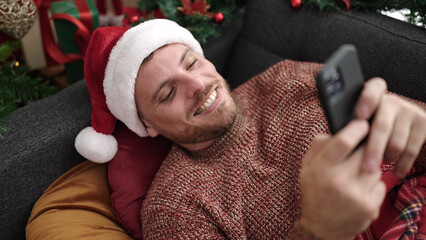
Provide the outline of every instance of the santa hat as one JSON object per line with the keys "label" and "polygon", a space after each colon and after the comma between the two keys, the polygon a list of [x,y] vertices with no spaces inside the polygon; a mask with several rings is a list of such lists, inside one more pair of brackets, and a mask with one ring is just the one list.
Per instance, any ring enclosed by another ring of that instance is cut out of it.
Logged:
{"label": "santa hat", "polygon": [[85,60],[84,73],[92,104],[91,126],[84,129],[78,134],[75,140],[75,147],[80,154],[93,162],[102,163],[110,161],[115,155],[117,151],[117,141],[112,134],[114,130],[117,119],[121,121],[132,131],[141,137],[148,136],[145,127],[138,117],[134,94],[135,90],[135,81],[141,64],[147,56],[160,47],[173,43],[182,43],[203,57],[203,52],[199,43],[188,30],[169,20],[163,19],[154,19],[142,23],[132,28],[124,27],[110,27],[98,28],[92,35],[87,50]]}

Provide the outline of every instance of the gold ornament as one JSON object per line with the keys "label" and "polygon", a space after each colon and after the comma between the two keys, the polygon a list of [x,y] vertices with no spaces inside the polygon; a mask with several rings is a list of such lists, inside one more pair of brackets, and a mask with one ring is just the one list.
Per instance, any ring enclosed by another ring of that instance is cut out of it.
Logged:
{"label": "gold ornament", "polygon": [[36,4],[31,0],[0,0],[0,31],[16,39],[21,39],[30,29],[34,23],[37,12]]}

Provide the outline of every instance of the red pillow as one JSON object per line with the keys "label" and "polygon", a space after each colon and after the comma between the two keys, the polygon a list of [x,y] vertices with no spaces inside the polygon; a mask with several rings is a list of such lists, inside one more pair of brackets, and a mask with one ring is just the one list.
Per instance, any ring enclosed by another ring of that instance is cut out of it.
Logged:
{"label": "red pillow", "polygon": [[140,210],[143,201],[154,177],[160,166],[171,147],[172,142],[162,137],[152,138],[148,137],[142,138],[131,131],[121,122],[117,122],[117,124],[114,135],[118,143],[118,151],[116,155],[108,164],[108,178],[110,189],[112,206],[118,218],[133,238],[139,239],[142,237],[141,228]]}

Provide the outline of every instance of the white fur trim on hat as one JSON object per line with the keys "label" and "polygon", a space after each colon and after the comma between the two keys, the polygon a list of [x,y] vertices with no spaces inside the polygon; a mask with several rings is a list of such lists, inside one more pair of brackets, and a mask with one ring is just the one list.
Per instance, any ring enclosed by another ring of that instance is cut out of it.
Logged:
{"label": "white fur trim on hat", "polygon": [[173,43],[180,43],[186,45],[198,54],[203,56],[203,52],[199,43],[188,30],[169,20],[163,19],[156,19],[147,21],[132,28],[126,31],[111,51],[105,73],[105,78],[103,84],[106,97],[106,102],[112,114],[126,125],[131,130],[142,137],[148,136],[145,128],[138,116],[135,100],[135,82],[141,64],[146,57],[157,49],[165,45]]}
{"label": "white fur trim on hat", "polygon": [[96,132],[92,127],[87,127],[80,131],[75,140],[75,147],[80,154],[87,159],[97,163],[104,163],[110,161],[115,155],[118,149],[117,142],[114,136],[100,133]]}

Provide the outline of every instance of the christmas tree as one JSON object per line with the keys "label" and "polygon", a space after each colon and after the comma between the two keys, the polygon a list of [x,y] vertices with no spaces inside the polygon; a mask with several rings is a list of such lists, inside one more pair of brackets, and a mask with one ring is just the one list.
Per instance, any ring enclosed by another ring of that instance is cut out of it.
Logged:
{"label": "christmas tree", "polygon": [[426,0],[291,0],[292,5],[295,7],[312,8],[318,8],[322,11],[336,10],[343,9],[349,10],[349,9],[380,12],[385,11],[390,12],[404,10],[408,10],[406,14],[407,20],[412,23],[426,28]]}
{"label": "christmas tree", "polygon": [[142,13],[140,17],[132,21],[134,25],[152,18],[166,18],[174,21],[188,29],[201,44],[205,43],[209,38],[219,36],[218,27],[221,25],[231,21],[234,17],[242,12],[242,8],[246,0],[176,0],[139,0],[138,7]]}
{"label": "christmas tree", "polygon": [[4,118],[18,108],[26,105],[32,102],[52,94],[56,92],[56,88],[48,83],[50,82],[40,77],[34,77],[30,76],[28,67],[20,65],[13,55],[14,52],[20,49],[21,45],[19,41],[6,41],[0,45],[0,125],[0,132],[7,130],[7,129],[4,125]]}

